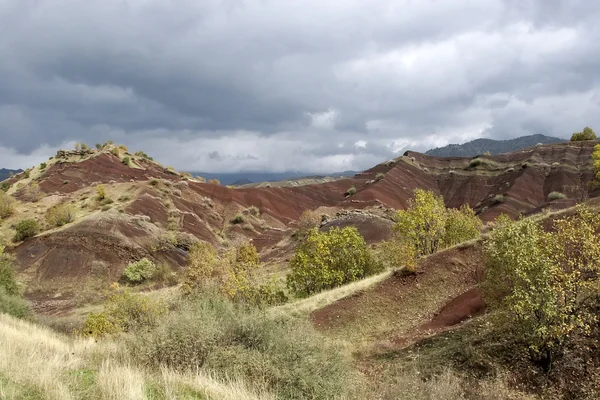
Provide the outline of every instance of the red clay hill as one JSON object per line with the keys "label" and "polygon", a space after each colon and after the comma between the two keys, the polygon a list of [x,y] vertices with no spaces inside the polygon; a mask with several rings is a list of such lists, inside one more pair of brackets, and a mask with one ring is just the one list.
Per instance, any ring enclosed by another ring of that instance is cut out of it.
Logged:
{"label": "red clay hill", "polygon": [[[23,173],[12,178],[10,194],[19,200],[20,208],[42,221],[44,210],[58,203],[69,202],[79,210],[75,221],[61,228],[50,229],[13,247],[21,273],[33,282],[50,279],[80,281],[101,272],[103,279],[117,280],[126,263],[145,257],[175,265],[183,264],[186,247],[180,243],[191,235],[219,246],[241,239],[253,239],[264,258],[271,254],[278,254],[282,262],[293,248],[292,235],[295,223],[304,210],[317,210],[330,216],[327,226],[352,225],[355,217],[357,227],[372,241],[381,240],[389,232],[391,209],[405,208],[415,188],[428,189],[442,195],[450,208],[469,203],[486,222],[503,213],[514,216],[548,207],[566,207],[587,196],[598,194],[588,192],[588,182],[593,178],[591,154],[595,141],[538,146],[507,154],[469,158],[439,158],[412,152],[374,167],[353,177],[320,184],[292,187],[233,188],[202,182],[163,166],[145,157],[140,157],[115,147],[97,151],[61,152],[45,168],[35,171],[27,179]],[[38,186],[43,198],[36,203],[30,203],[27,195],[30,185]],[[102,200],[95,198],[98,184],[106,185],[107,198]],[[563,192],[568,199],[549,202],[550,192]],[[345,195],[352,186],[356,189],[355,195]]]}

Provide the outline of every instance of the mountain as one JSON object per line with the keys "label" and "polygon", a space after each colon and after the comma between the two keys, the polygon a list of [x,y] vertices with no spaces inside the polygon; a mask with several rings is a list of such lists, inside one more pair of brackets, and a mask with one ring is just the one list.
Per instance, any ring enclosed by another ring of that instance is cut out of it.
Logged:
{"label": "mountain", "polygon": [[565,142],[565,139],[547,136],[540,134],[536,134],[507,140],[478,139],[462,144],[452,144],[442,147],[429,150],[425,154],[432,156],[443,157],[470,157],[480,155],[489,152],[493,155],[510,152],[534,146],[539,143],[544,144],[549,144]]}
{"label": "mountain", "polygon": [[[304,171],[268,172],[245,172],[222,173],[198,172],[189,172],[194,176],[201,176],[207,180],[216,179],[223,185],[234,185],[245,184],[237,182],[253,183],[273,182],[310,177],[315,177],[314,173]],[[322,177],[327,176],[352,176],[356,174],[356,171],[345,171],[341,172],[334,172],[318,175]]]}
{"label": "mountain", "polygon": [[24,171],[20,169],[16,170],[6,169],[2,168],[1,170],[0,168],[0,181],[2,181],[10,177],[11,173],[14,174],[16,174],[21,172]]}

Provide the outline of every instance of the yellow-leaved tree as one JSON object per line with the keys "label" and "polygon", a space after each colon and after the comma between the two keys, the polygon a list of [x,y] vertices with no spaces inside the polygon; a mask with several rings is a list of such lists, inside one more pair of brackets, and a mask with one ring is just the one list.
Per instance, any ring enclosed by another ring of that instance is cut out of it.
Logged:
{"label": "yellow-leaved tree", "polygon": [[382,270],[382,266],[372,255],[363,238],[355,227],[345,227],[343,228],[335,228],[322,232],[315,228],[309,230],[305,239],[298,247],[294,256],[290,263],[291,272],[287,277],[287,284],[291,291],[300,296],[305,296],[361,279]]}
{"label": "yellow-leaved tree", "polygon": [[433,192],[417,189],[412,200],[410,201],[408,209],[398,211],[396,217],[396,224],[394,228],[400,238],[413,245],[418,256],[428,255],[437,251],[441,244],[444,237],[446,226],[446,209],[443,198],[434,194]]}
{"label": "yellow-leaved tree", "polygon": [[211,281],[212,275],[219,262],[215,249],[209,242],[195,242],[189,249],[187,261],[187,271],[183,282],[181,288],[184,294],[191,294],[195,291],[207,287]]}
{"label": "yellow-leaved tree", "polygon": [[508,219],[500,220],[485,244],[486,258],[484,290],[487,304],[499,311],[495,314],[505,320],[518,337],[528,346],[531,358],[545,368],[549,368],[554,356],[561,351],[568,338],[576,334],[589,332],[592,324],[597,323],[597,317],[585,303],[598,296],[597,288],[600,281],[600,236],[595,233],[600,225],[600,215],[581,206],[573,216],[565,217],[554,222],[554,232],[547,232],[535,221],[528,219],[515,222]]}
{"label": "yellow-leaved tree", "polygon": [[592,155],[593,163],[593,167],[595,175],[595,180],[596,184],[600,184],[600,144],[595,146]]}
{"label": "yellow-leaved tree", "polygon": [[380,249],[385,253],[393,252],[386,257],[399,267],[404,267],[409,271],[414,270],[416,263],[416,258],[432,254],[441,249],[478,237],[482,226],[481,222],[469,205],[465,204],[458,209],[446,209],[442,196],[436,195],[433,192],[417,189],[407,209],[398,211],[394,228],[396,235],[390,242],[386,242]]}

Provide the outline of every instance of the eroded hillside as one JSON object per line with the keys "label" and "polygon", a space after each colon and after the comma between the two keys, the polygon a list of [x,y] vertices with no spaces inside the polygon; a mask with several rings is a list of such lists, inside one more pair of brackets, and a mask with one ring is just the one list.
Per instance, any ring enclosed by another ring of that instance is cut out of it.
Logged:
{"label": "eroded hillside", "polygon": [[[23,218],[35,218],[43,224],[46,211],[54,205],[68,203],[77,209],[74,222],[62,227],[45,227],[40,234],[17,244],[10,251],[15,254],[21,275],[37,293],[57,293],[72,295],[82,283],[93,281],[99,287],[118,280],[127,263],[146,257],[178,268],[185,263],[187,237],[193,236],[219,247],[251,238],[272,272],[284,267],[297,242],[292,237],[298,219],[305,210],[315,210],[324,216],[323,227],[355,225],[371,244],[384,239],[390,235],[394,209],[405,208],[416,187],[442,194],[448,207],[470,204],[485,222],[504,212],[512,217],[549,207],[565,207],[590,195],[587,184],[592,177],[591,153],[596,141],[539,146],[508,154],[470,158],[440,158],[409,152],[400,158],[383,163],[353,177],[324,183],[290,187],[231,188],[203,181],[162,166],[147,157],[129,153],[126,149],[110,146],[102,150],[62,151],[46,164],[10,178],[8,193],[17,199],[16,212],[1,225],[0,233],[6,242],[13,236],[12,225]],[[567,199],[548,201],[550,192],[563,192]],[[106,197],[98,200],[97,191],[100,184],[105,188]]]}

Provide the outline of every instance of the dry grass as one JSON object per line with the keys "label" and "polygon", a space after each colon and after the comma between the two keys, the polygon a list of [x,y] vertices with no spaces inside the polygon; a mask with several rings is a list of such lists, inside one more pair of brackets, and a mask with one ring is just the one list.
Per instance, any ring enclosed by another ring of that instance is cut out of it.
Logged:
{"label": "dry grass", "polygon": [[[61,335],[41,326],[0,314],[0,399],[54,399],[59,400],[82,399],[125,399],[132,400],[153,398],[170,399],[185,398],[234,400],[271,399],[270,394],[264,393],[256,395],[248,391],[242,381],[223,382],[203,374],[180,374],[166,369],[154,374],[137,367],[128,361],[119,345],[113,342],[102,342],[96,343],[92,340],[74,339]],[[86,384],[82,384],[76,377],[86,375],[94,377]],[[161,394],[156,396],[149,396],[151,387],[159,387]]]}
{"label": "dry grass", "polygon": [[353,282],[349,284],[316,294],[308,298],[303,299],[272,308],[270,312],[291,316],[297,316],[306,315],[316,310],[324,307],[350,295],[366,289],[388,278],[393,273],[390,271],[386,271],[359,281]]}

